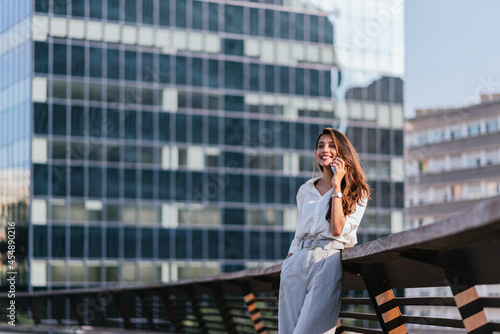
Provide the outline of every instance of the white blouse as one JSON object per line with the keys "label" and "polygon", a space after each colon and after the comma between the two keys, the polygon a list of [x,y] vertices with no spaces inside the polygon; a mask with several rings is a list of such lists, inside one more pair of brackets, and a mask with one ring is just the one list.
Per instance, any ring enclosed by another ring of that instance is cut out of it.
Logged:
{"label": "white blouse", "polygon": [[345,248],[354,246],[357,242],[356,232],[366,208],[366,201],[362,199],[362,205],[356,204],[356,210],[350,215],[346,217],[346,221],[341,233],[339,236],[333,236],[331,232],[330,223],[325,218],[328,205],[331,199],[332,188],[322,196],[313,183],[322,177],[318,177],[309,180],[299,188],[297,195],[297,202],[298,212],[296,232],[293,240],[289,249],[289,253],[297,253],[300,242],[308,235],[318,235],[320,238],[336,240],[344,244]]}

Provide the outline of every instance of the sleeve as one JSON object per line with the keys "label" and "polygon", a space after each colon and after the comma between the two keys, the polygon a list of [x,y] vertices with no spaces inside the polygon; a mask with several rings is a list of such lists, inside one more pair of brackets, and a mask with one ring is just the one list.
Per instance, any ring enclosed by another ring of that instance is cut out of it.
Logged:
{"label": "sleeve", "polygon": [[290,253],[295,254],[299,249],[298,250],[299,244],[299,240],[297,231],[298,231],[301,214],[302,208],[303,197],[301,194],[301,189],[299,189],[296,198],[298,212],[297,217],[297,224],[295,233],[294,238],[291,243],[291,245],[288,252],[290,255]]}
{"label": "sleeve", "polygon": [[342,230],[340,237],[347,241],[344,247],[350,247],[354,246],[357,242],[357,238],[356,233],[362,218],[366,209],[367,201],[363,198],[360,203],[356,204],[356,210],[350,215],[346,217],[346,222]]}

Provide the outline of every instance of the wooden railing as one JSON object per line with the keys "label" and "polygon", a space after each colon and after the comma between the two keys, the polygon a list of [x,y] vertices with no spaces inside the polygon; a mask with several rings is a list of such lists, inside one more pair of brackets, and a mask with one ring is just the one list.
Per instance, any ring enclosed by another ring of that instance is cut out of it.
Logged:
{"label": "wooden railing", "polygon": [[[440,328],[470,333],[491,333],[500,331],[500,324],[487,318],[485,309],[500,308],[500,297],[479,297],[476,285],[500,284],[500,196],[480,202],[462,214],[412,230],[395,234],[345,250],[342,254],[344,273],[344,293],[340,322],[337,332],[374,333],[389,333],[393,334],[413,332],[424,333],[438,332]],[[199,279],[194,279],[165,284],[112,287],[104,289],[71,290],[28,293],[17,293],[15,298],[17,322],[15,328],[6,324],[9,319],[2,315],[0,331],[45,332],[64,333],[80,331],[84,333],[112,332],[223,333],[272,333],[277,331],[278,296],[281,264],[265,269],[248,270]],[[457,318],[442,318],[412,315],[405,311],[412,306],[431,307],[436,306],[456,310]],[[435,296],[427,297],[404,297],[405,288],[445,287],[451,292],[450,297]],[[4,314],[10,299],[4,293],[0,297],[0,308]]]}

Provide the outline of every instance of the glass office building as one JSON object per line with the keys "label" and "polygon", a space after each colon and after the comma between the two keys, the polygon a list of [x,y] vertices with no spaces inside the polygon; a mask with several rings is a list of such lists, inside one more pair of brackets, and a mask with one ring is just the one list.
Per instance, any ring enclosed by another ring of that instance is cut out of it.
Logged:
{"label": "glass office building", "polygon": [[[314,141],[323,127],[333,126],[347,133],[359,151],[374,191],[359,237],[360,243],[389,232],[402,222],[402,150],[402,74],[395,74],[376,65],[389,59],[377,50],[377,58],[350,57],[350,64],[342,66],[342,46],[335,54],[337,39],[341,44],[352,25],[305,2],[292,0],[252,1],[145,0],[28,1],[4,0],[0,2],[2,16],[0,39],[1,96],[0,109],[1,244],[5,244],[7,221],[16,221],[19,285],[27,289],[52,289],[134,282],[163,282],[278,263],[286,255],[294,230],[296,218],[295,194],[300,185],[312,175]],[[368,20],[364,17],[346,15],[346,19]],[[6,261],[2,258],[2,275],[7,274]],[[402,21],[390,22],[397,28]],[[373,70],[362,67],[369,63]]]}

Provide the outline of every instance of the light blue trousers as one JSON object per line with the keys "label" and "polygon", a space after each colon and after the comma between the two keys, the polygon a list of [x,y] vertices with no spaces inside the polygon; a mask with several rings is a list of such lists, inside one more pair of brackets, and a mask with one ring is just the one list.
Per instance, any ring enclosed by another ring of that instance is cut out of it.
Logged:
{"label": "light blue trousers", "polygon": [[312,334],[335,333],[336,326],[340,310],[342,293],[342,276],[341,251],[332,247],[343,249],[343,245],[334,241],[327,245],[324,249],[319,247],[311,251],[305,247],[284,261],[282,268],[279,296],[278,320],[279,334]]}

